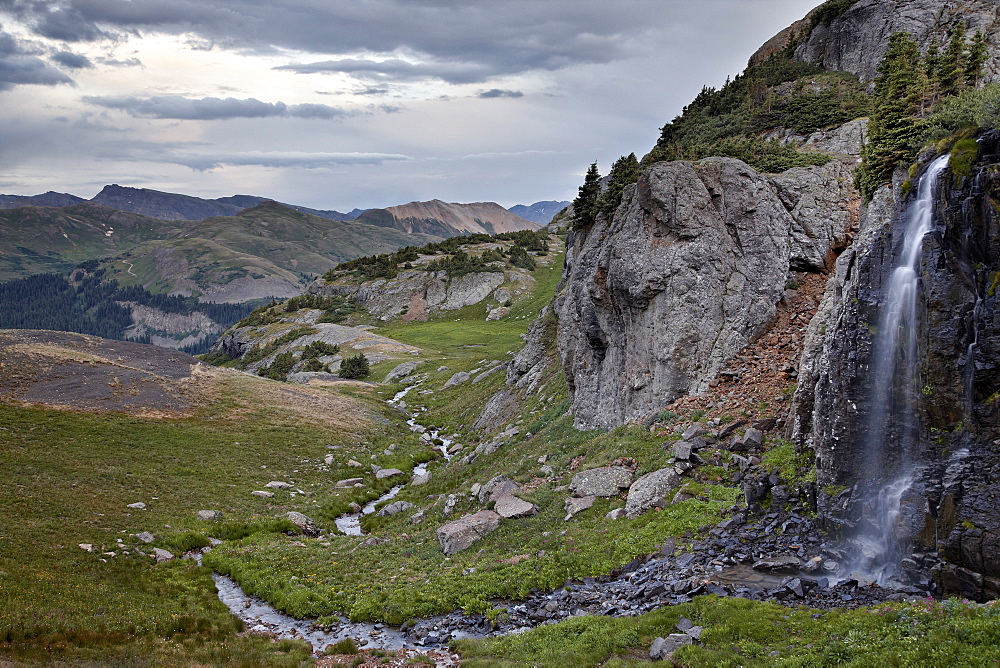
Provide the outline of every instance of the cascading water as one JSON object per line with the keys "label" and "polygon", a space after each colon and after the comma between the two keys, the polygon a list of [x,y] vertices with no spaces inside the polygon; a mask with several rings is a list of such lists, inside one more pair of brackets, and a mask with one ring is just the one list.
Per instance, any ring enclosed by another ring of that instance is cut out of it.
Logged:
{"label": "cascading water", "polygon": [[901,246],[884,297],[872,355],[870,411],[865,430],[864,469],[870,477],[869,486],[862,499],[864,514],[855,539],[862,555],[855,568],[863,574],[876,577],[881,584],[892,579],[905,552],[907,532],[901,521],[901,501],[913,483],[916,465],[919,428],[917,401],[920,392],[917,353],[919,265],[925,235],[931,230],[934,216],[934,193],[938,177],[948,164],[947,154],[933,161],[919,181],[917,197],[909,209]]}

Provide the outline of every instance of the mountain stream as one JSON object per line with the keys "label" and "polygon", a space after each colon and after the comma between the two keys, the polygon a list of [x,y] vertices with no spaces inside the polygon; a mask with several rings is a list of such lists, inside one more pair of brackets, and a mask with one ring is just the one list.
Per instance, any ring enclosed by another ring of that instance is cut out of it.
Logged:
{"label": "mountain stream", "polygon": [[[328,645],[346,638],[353,638],[361,648],[394,651],[418,646],[404,636],[403,632],[385,624],[364,622],[354,623],[343,617],[340,622],[325,630],[308,619],[297,619],[280,612],[266,601],[246,593],[236,581],[226,575],[212,573],[220,600],[225,603],[232,613],[245,622],[248,631],[268,633],[280,638],[298,638],[310,642],[316,651],[320,652]],[[360,512],[342,515],[336,519],[336,527],[346,535],[363,536],[360,520],[362,516],[373,513],[378,505],[396,496],[404,485],[397,485],[375,500],[365,505]],[[437,429],[420,425],[414,413],[406,422],[413,431],[420,433],[423,440],[432,443],[440,441],[438,447],[447,461],[451,459],[448,449],[453,440],[442,437]],[[386,403],[405,411],[404,396],[420,384],[416,383],[399,392]],[[414,467],[413,476],[427,474],[426,463]],[[454,659],[445,656],[445,664]],[[201,563],[201,554],[194,557]]]}

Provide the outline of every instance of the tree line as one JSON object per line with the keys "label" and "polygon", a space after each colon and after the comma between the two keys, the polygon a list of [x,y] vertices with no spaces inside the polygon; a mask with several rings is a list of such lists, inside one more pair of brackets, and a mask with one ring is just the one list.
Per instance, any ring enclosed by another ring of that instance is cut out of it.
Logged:
{"label": "tree line", "polygon": [[[111,339],[150,343],[150,336],[130,337],[125,333],[133,324],[130,309],[122,302],[131,302],[173,313],[188,314],[199,311],[221,325],[227,326],[246,316],[252,309],[252,303],[224,304],[201,302],[196,298],[151,293],[140,286],[120,286],[116,280],[103,281],[105,271],[94,264],[87,263],[69,274],[39,274],[0,283],[0,328],[15,329],[40,329],[75,332]],[[204,340],[186,348],[184,352],[204,352],[213,342]]]}

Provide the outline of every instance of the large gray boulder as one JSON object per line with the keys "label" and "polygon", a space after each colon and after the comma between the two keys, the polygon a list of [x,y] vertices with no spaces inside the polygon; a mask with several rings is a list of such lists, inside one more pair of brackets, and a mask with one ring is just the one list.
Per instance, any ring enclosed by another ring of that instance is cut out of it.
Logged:
{"label": "large gray boulder", "polygon": [[437,529],[436,534],[444,554],[451,555],[466,549],[479,539],[496,529],[499,525],[501,516],[495,512],[488,510],[483,510],[473,514],[467,515],[441,526]]}
{"label": "large gray boulder", "polygon": [[495,501],[502,495],[517,494],[520,490],[520,486],[510,479],[505,476],[496,476],[480,487],[477,494],[479,502],[483,504]]}
{"label": "large gray boulder", "polygon": [[574,475],[568,488],[579,497],[592,496],[608,497],[617,495],[621,490],[626,489],[631,485],[633,477],[632,471],[625,467],[615,466],[587,470]]}
{"label": "large gray boulder", "polygon": [[644,170],[637,185],[627,187],[620,207],[610,221],[601,216],[592,227],[570,235],[563,278],[565,287],[554,302],[558,321],[558,349],[572,394],[575,423],[578,428],[611,428],[630,421],[639,421],[681,396],[705,392],[720,369],[766,329],[774,317],[791,270],[828,269],[833,250],[847,243],[853,219],[847,204],[856,198],[847,164],[835,160],[825,166],[796,169],[775,177],[764,176],[736,159],[710,158],[697,162],[656,163]]}
{"label": "large gray boulder", "polygon": [[408,362],[403,362],[392,369],[386,376],[383,382],[388,383],[392,383],[407,377],[416,369],[420,362],[410,361]]}
{"label": "large gray boulder", "polygon": [[630,486],[625,508],[627,518],[634,518],[640,515],[659,502],[663,501],[668,492],[682,483],[683,479],[673,468],[665,468],[643,475]]}

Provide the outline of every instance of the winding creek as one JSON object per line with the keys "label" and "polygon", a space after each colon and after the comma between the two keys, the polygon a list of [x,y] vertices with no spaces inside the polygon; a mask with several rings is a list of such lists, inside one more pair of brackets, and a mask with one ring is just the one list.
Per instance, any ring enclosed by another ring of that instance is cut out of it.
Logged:
{"label": "winding creek", "polygon": [[[212,573],[220,600],[227,605],[231,612],[242,620],[250,632],[268,633],[280,638],[298,638],[310,642],[316,652],[320,652],[328,645],[349,637],[363,649],[380,649],[389,651],[437,645],[433,642],[413,643],[402,631],[382,623],[352,622],[343,616],[338,623],[324,629],[309,619],[297,619],[279,611],[266,601],[246,593],[238,583],[229,576]],[[367,503],[359,513],[346,514],[336,519],[336,527],[346,535],[362,536],[361,518],[374,512],[379,505],[397,495],[404,485],[397,485],[375,500]],[[442,443],[437,446],[447,461],[452,460],[447,448],[454,442],[442,437],[437,429],[421,425],[413,412],[406,423],[412,430],[420,433],[422,439],[432,443],[438,440]],[[400,391],[387,403],[401,410],[407,410],[403,398],[421,383],[415,383]],[[427,465],[422,463],[413,468],[413,477],[427,474]],[[439,665],[449,664],[457,658],[450,655],[445,657],[437,657]],[[194,556],[201,564],[201,554]]]}

